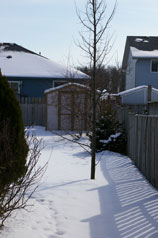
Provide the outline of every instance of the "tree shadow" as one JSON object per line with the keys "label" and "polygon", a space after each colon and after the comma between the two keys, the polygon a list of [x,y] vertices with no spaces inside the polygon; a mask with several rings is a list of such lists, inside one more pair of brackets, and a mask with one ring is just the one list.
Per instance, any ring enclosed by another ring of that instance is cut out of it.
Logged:
{"label": "tree shadow", "polygon": [[144,177],[138,170],[133,163],[128,157],[117,154],[116,153],[106,152],[100,161],[100,165],[104,176],[108,183],[107,185],[94,189],[98,191],[100,207],[100,214],[97,215],[99,216],[91,217],[81,222],[88,222],[90,227],[90,237],[93,238],[148,238],[148,237],[153,238],[158,237],[158,191],[150,185]]}
{"label": "tree shadow", "polygon": [[46,186],[44,185],[42,189],[42,185],[40,189],[37,189],[37,192],[45,191],[46,190],[50,190],[51,188],[51,190],[59,187],[63,187],[68,185],[82,182],[88,181],[88,179],[84,179],[80,180],[77,180],[69,182],[64,182],[66,183],[51,186]]}
{"label": "tree shadow", "polygon": [[86,151],[81,151],[83,152],[74,153],[73,155],[74,157],[78,157],[82,159],[89,158],[90,156],[90,154]]}

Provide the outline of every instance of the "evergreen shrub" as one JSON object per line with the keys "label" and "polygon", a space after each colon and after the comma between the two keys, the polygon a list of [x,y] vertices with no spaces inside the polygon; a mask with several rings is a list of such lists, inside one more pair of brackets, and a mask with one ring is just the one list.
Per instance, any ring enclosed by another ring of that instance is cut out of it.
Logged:
{"label": "evergreen shrub", "polygon": [[13,90],[11,89],[7,80],[0,72],[0,189],[11,183],[18,181],[19,178],[24,175],[27,169],[26,163],[26,159],[28,154],[28,146],[25,139],[24,127],[22,117],[20,106],[16,97]]}

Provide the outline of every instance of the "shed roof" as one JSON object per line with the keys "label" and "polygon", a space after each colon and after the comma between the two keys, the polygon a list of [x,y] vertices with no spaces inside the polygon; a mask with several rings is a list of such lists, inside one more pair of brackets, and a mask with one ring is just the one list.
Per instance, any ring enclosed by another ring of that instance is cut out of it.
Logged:
{"label": "shed roof", "polygon": [[[132,94],[136,92],[138,92],[145,89],[148,89],[148,86],[146,85],[141,85],[143,86],[138,86],[134,88],[129,89],[118,93],[117,95],[121,96],[126,95],[128,95],[132,93]],[[157,93],[158,93],[158,89],[152,87],[152,91],[156,92]]]}
{"label": "shed roof", "polygon": [[140,86],[126,90],[118,93],[119,96],[126,95],[137,92],[144,89],[147,89],[149,87],[147,85],[143,85],[141,86]]}
{"label": "shed roof", "polygon": [[72,87],[74,87],[82,89],[90,90],[91,89],[87,86],[81,84],[75,83],[67,83],[65,84],[64,84],[60,86],[53,88],[48,89],[43,92],[46,94],[48,94],[52,92],[59,91],[65,88]]}
{"label": "shed roof", "polygon": [[80,71],[73,68],[68,68],[53,61],[47,58],[16,44],[6,43],[0,43],[0,68],[3,75],[13,77],[25,77],[58,78],[68,78],[83,79],[88,78],[90,77]]}

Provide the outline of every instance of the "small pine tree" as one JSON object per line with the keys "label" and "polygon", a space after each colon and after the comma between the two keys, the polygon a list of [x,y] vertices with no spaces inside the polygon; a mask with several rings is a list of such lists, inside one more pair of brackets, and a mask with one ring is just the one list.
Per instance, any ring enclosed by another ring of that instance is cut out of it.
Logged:
{"label": "small pine tree", "polygon": [[96,125],[96,146],[97,150],[100,150],[102,148],[102,144],[101,140],[108,140],[109,136],[115,133],[116,129],[116,125],[115,114],[114,112],[110,112],[110,113],[107,111],[105,111],[104,116],[101,116],[101,118],[97,120]]}
{"label": "small pine tree", "polygon": [[119,153],[125,155],[127,154],[126,145],[127,147],[127,139],[124,127],[121,125],[120,125],[117,130],[117,133],[115,135],[111,135],[108,140],[108,142],[103,144],[103,146],[104,150],[108,150],[110,151]]}
{"label": "small pine tree", "polygon": [[99,152],[105,150],[109,150],[115,152],[121,153],[122,154],[126,154],[126,148],[127,140],[124,127],[116,121],[116,118],[111,114],[106,114],[100,118],[97,122],[96,127],[96,152]]}
{"label": "small pine tree", "polygon": [[[105,106],[102,115],[97,121],[96,124],[96,152],[99,152],[105,150],[109,150],[115,152],[121,153],[122,154],[126,154],[126,150],[127,140],[125,130],[122,124],[120,124],[117,120],[116,112],[114,109],[110,100],[108,100],[104,106]],[[91,140],[91,134],[89,134],[90,142]]]}
{"label": "small pine tree", "polygon": [[0,73],[0,189],[4,188],[6,184],[7,185],[18,180],[21,176],[23,176],[27,169],[26,164],[26,160],[28,153],[28,146],[25,139],[24,128],[21,110],[17,99],[12,89],[10,88],[6,78]]}

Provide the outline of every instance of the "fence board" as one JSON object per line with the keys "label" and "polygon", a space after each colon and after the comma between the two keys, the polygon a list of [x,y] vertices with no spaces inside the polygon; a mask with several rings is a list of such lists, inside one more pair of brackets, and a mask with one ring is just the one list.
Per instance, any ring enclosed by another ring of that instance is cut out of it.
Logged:
{"label": "fence board", "polygon": [[137,120],[136,122],[137,126],[137,153],[136,157],[137,155],[136,159],[137,161],[137,166],[141,168],[141,172],[142,170],[142,155],[141,151],[142,147],[141,139],[142,139],[141,135],[141,131],[142,127],[141,129],[142,123],[140,117],[136,116]]}
{"label": "fence board", "polygon": [[150,181],[150,161],[151,151],[150,138],[151,140],[150,135],[150,129],[151,131],[150,126],[150,121],[149,117],[147,121],[146,134],[146,169],[145,174],[148,180]]}
{"label": "fence board", "polygon": [[128,126],[128,153],[130,157],[146,177],[152,184],[154,186],[158,188],[158,116],[144,115],[129,115]]}
{"label": "fence board", "polygon": [[[158,146],[158,137],[155,132],[155,159],[156,157],[155,161],[155,165],[154,163],[155,169],[155,187],[157,187],[158,189],[158,148],[157,150]],[[158,120],[156,120],[156,124],[155,129],[156,133],[158,130]]]}
{"label": "fence board", "polygon": [[22,97],[18,98],[22,112],[23,118],[24,126],[33,126],[31,125],[45,126],[46,124],[46,103],[45,98],[31,98]]}
{"label": "fence board", "polygon": [[143,174],[145,174],[146,168],[146,149],[145,151],[146,145],[146,131],[147,119],[148,118],[144,117],[141,123],[141,130],[142,136],[141,141],[142,139],[142,144],[140,145],[141,147],[141,170]]}
{"label": "fence board", "polygon": [[154,170],[155,164],[155,158],[156,160],[155,155],[155,133],[156,135],[155,128],[155,118],[153,118],[155,117],[151,118],[150,123],[151,130],[150,132],[151,140],[150,144],[151,142],[151,147],[150,162],[150,169],[151,167],[150,172],[151,172],[150,175],[150,179],[152,184],[155,185],[155,168]]}

